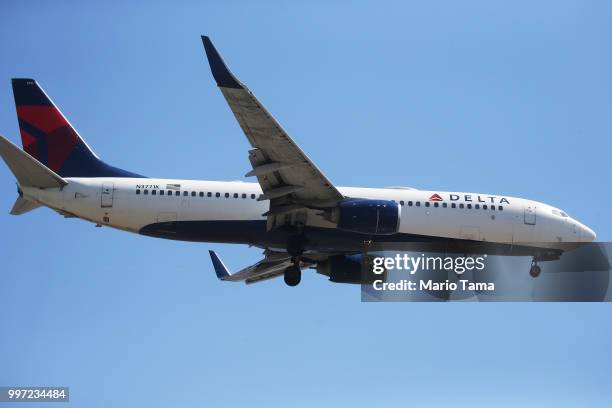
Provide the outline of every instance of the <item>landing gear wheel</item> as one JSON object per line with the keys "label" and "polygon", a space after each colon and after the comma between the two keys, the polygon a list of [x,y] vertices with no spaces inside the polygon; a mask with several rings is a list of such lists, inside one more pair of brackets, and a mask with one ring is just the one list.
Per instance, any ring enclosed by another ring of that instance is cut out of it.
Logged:
{"label": "landing gear wheel", "polygon": [[298,266],[294,265],[287,268],[284,272],[284,281],[287,285],[292,287],[296,286],[300,283],[301,279],[301,270]]}
{"label": "landing gear wheel", "polygon": [[541,271],[541,269],[534,260],[530,269],[529,273],[531,277],[536,278],[540,275]]}

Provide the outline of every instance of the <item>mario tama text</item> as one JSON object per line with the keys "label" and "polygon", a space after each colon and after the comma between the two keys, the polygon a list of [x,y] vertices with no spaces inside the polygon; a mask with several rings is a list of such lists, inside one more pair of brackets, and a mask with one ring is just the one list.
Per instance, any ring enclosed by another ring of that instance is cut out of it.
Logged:
{"label": "mario tama text", "polygon": [[[486,265],[487,255],[458,257],[444,256],[427,256],[423,254],[416,256],[398,253],[391,257],[373,257],[372,262],[372,271],[375,277],[372,281],[372,288],[376,291],[453,291],[457,290],[468,291],[495,291],[495,282],[474,282],[468,279],[460,279],[465,272],[476,272],[483,271]],[[428,276],[427,272],[440,272],[453,273],[459,278],[441,280]],[[395,276],[399,273],[410,279],[394,279],[388,282],[389,272]],[[420,272],[417,279],[416,272]]]}

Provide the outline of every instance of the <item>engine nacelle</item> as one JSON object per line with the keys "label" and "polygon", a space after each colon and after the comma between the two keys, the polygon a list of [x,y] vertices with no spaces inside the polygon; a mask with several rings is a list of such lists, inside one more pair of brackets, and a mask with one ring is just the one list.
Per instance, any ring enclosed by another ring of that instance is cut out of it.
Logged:
{"label": "engine nacelle", "polygon": [[330,257],[324,261],[318,262],[316,268],[318,273],[328,276],[330,281],[337,283],[366,284],[371,284],[376,280],[381,280],[386,281],[386,270],[381,274],[376,274],[373,272],[372,263],[373,256],[369,255],[358,254],[349,256],[341,255],[335,255]]}
{"label": "engine nacelle", "polygon": [[339,229],[358,233],[376,235],[389,235],[397,233],[400,225],[401,208],[395,201],[382,200],[360,199],[347,199],[340,202],[335,210],[335,220]]}

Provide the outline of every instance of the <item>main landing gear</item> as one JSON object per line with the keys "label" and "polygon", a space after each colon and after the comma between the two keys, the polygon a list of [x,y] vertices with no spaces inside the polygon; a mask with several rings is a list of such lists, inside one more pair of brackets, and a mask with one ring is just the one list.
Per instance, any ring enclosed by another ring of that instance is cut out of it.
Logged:
{"label": "main landing gear", "polygon": [[301,256],[304,251],[304,245],[305,241],[303,235],[293,235],[288,238],[287,243],[287,251],[292,257],[293,265],[285,269],[284,274],[284,280],[287,285],[292,287],[298,285],[301,280],[301,271],[300,264]]}
{"label": "main landing gear", "polygon": [[532,261],[529,273],[531,277],[536,278],[540,275],[541,271],[541,269],[537,262],[537,259],[534,257]]}

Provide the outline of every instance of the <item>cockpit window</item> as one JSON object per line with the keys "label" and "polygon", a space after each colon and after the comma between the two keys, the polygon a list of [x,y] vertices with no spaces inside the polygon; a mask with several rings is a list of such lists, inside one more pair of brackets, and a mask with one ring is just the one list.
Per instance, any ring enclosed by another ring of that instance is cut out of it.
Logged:
{"label": "cockpit window", "polygon": [[558,210],[554,209],[552,209],[552,213],[555,215],[566,218],[567,217],[568,217],[567,213],[566,213],[563,211]]}

